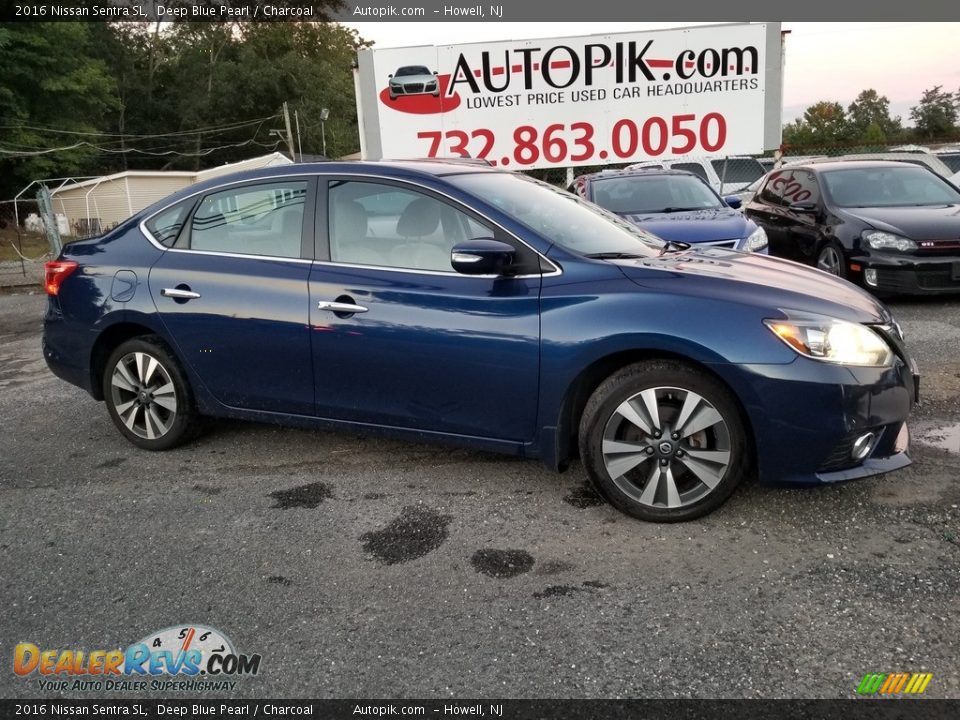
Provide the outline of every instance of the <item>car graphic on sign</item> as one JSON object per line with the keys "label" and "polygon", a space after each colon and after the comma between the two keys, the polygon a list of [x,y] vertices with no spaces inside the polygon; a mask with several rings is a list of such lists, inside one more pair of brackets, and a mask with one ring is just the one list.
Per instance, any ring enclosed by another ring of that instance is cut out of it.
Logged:
{"label": "car graphic on sign", "polygon": [[400,66],[394,74],[389,75],[389,94],[390,100],[395,100],[398,96],[428,94],[439,97],[439,82],[436,71],[432,72],[425,66],[421,65]]}

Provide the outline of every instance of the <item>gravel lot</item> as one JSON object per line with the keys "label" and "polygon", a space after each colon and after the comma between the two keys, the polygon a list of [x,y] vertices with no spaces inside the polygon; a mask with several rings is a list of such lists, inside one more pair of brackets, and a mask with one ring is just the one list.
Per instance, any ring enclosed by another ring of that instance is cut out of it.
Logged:
{"label": "gravel lot", "polygon": [[[153,631],[184,623],[202,623],[222,630],[242,653],[262,653],[261,674],[239,682],[235,697],[850,697],[864,672],[933,671],[927,696],[960,698],[960,300],[891,302],[921,367],[923,401],[915,415],[914,465],[893,475],[819,489],[790,491],[743,486],[723,508],[704,520],[669,527],[639,523],[602,504],[587,487],[580,466],[557,476],[536,463],[469,451],[251,424],[224,423],[190,446],[158,455],[135,450],[115,431],[102,404],[49,374],[40,354],[41,295],[0,295],[0,648],[9,660],[16,642],[30,641],[44,648],[122,648]],[[0,672],[0,697],[41,697],[36,678],[18,679],[7,664]]]}

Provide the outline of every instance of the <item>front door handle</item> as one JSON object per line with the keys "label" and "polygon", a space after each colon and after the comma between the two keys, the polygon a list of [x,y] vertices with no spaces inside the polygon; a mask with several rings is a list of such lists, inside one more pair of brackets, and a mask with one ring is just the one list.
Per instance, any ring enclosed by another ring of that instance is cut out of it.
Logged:
{"label": "front door handle", "polygon": [[349,314],[364,313],[368,312],[368,308],[360,305],[349,303],[333,301],[320,301],[318,304],[318,310],[327,311],[339,314]]}
{"label": "front door handle", "polygon": [[199,293],[186,289],[178,287],[179,288],[164,288],[160,291],[162,296],[172,298],[176,300],[184,300],[197,299],[201,297]]}

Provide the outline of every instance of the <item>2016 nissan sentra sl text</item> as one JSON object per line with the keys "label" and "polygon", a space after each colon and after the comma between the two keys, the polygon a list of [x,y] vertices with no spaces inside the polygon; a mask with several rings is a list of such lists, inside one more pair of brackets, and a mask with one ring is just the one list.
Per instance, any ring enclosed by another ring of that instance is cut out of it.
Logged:
{"label": "2016 nissan sentra sl text", "polygon": [[72,243],[47,267],[44,354],[52,372],[103,400],[118,430],[141,449],[164,450],[192,438],[200,415],[366,430],[535,457],[560,470],[578,454],[596,487],[616,507],[644,520],[673,521],[699,517],[720,505],[744,478],[757,474],[762,482],[792,485],[828,483],[895,470],[909,464],[907,418],[919,385],[895,320],[879,302],[843,279],[787,261],[724,248],[687,249],[663,241],[583,200],[529,178],[462,161],[298,165],[250,172],[190,187],[147,209],[100,238]]}

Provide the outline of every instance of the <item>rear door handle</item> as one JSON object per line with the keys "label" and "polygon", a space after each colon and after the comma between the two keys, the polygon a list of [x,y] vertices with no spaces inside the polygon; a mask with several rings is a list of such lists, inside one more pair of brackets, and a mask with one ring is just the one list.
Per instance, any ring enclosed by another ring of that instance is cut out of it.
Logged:
{"label": "rear door handle", "polygon": [[360,305],[349,303],[333,301],[320,301],[318,304],[318,310],[327,311],[339,314],[349,314],[364,313],[368,312],[368,308]]}
{"label": "rear door handle", "polygon": [[198,293],[190,290],[178,288],[164,288],[160,291],[162,296],[180,300],[198,299],[202,296]]}

